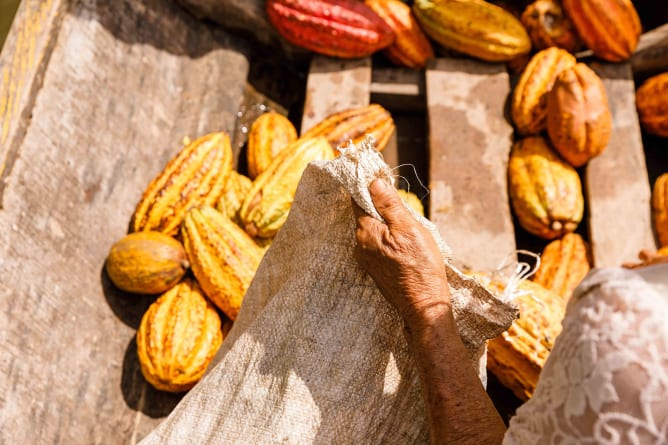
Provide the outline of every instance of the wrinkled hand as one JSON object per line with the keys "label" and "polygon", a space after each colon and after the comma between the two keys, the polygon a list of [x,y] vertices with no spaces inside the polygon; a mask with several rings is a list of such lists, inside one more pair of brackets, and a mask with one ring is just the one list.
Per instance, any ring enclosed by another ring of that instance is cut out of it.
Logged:
{"label": "wrinkled hand", "polygon": [[360,265],[374,280],[382,294],[398,311],[408,325],[414,324],[430,316],[437,316],[450,311],[449,291],[443,259],[436,243],[430,232],[420,224],[406,208],[396,190],[385,180],[377,179],[370,185],[369,189],[374,206],[386,222],[381,222],[367,214],[353,201],[353,207],[357,222],[356,234],[357,242],[355,256]]}

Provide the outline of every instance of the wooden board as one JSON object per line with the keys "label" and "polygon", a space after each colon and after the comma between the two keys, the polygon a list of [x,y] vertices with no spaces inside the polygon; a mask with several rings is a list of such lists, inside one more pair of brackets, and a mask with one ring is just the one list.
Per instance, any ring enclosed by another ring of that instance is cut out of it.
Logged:
{"label": "wooden board", "polygon": [[429,144],[430,218],[437,226],[441,234],[452,249],[454,257],[469,267],[479,270],[494,270],[508,255],[512,255],[516,248],[514,231],[507,193],[507,164],[511,141],[512,129],[503,113],[510,88],[508,75],[504,66],[463,59],[440,58],[428,67],[426,74],[426,86],[429,126]]}
{"label": "wooden board", "polygon": [[0,156],[6,167],[0,228],[0,443],[98,444],[139,442],[175,405],[181,397],[153,391],[139,374],[134,337],[140,318],[152,299],[126,295],[113,289],[102,270],[109,247],[126,233],[129,218],[144,188],[180,147],[180,139],[222,129],[232,133],[248,70],[245,44],[199,22],[173,3],[156,0],[124,0],[112,2],[24,1],[0,60],[3,74],[0,92],[4,133]]}
{"label": "wooden board", "polygon": [[642,249],[656,249],[656,244],[652,233],[651,210],[651,194],[639,124],[635,104],[635,88],[630,64],[611,64],[591,63],[592,67],[602,79],[605,86],[613,118],[613,128],[608,147],[601,155],[591,160],[586,167],[586,187],[589,210],[589,231],[594,264],[598,267],[613,267],[636,260],[638,252]]}

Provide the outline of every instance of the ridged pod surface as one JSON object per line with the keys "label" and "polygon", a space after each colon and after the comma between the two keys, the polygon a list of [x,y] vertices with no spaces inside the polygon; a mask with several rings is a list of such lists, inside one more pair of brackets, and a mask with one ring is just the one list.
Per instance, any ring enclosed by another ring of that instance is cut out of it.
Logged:
{"label": "ridged pod surface", "polygon": [[668,72],[648,78],[637,90],[636,95],[636,103],[640,122],[645,130],[651,134],[662,137],[668,137]]}
{"label": "ridged pod surface", "polygon": [[247,153],[248,175],[252,180],[263,171],[264,171],[281,150],[297,139],[297,132],[294,126],[289,119],[279,113],[271,111],[260,115],[252,124],[249,132],[247,146]]}
{"label": "ridged pod surface", "polygon": [[531,41],[524,27],[519,20],[509,12],[500,7],[482,0],[415,0],[413,7],[414,13],[425,33],[441,45],[454,50],[483,60],[503,62],[511,60],[522,54],[528,53],[531,49]]}
{"label": "ridged pod surface", "polygon": [[511,116],[517,130],[522,135],[531,135],[539,133],[546,128],[547,106],[547,96],[559,74],[564,70],[576,65],[576,60],[573,55],[562,49],[555,47],[551,47],[535,54],[524,69],[512,93],[511,106]]}
{"label": "ridged pod surface", "polygon": [[640,19],[631,0],[563,0],[562,4],[564,10],[573,23],[580,37],[587,47],[593,51],[595,55],[607,61],[618,62],[628,59],[635,50],[642,30]]}
{"label": "ridged pod surface", "polygon": [[146,380],[156,389],[171,392],[183,392],[191,388],[200,380],[223,341],[220,318],[215,308],[205,297],[196,281],[187,278],[162,295],[148,308],[141,321],[136,336],[137,350],[141,371]]}
{"label": "ridged pod surface", "polygon": [[252,186],[252,180],[234,170],[231,173],[227,183],[226,190],[220,198],[216,207],[219,211],[227,216],[234,222],[239,223],[239,211],[243,202]]}
{"label": "ridged pod surface", "polygon": [[142,294],[154,294],[163,293],[178,283],[186,272],[189,266],[183,245],[175,239],[160,232],[150,231],[130,233],[118,241],[112,246],[105,262],[105,269],[109,277],[116,287],[127,292]]}
{"label": "ridged pod surface", "polygon": [[582,219],[584,208],[584,200],[580,178],[574,168],[560,158],[543,137],[535,136],[520,140],[513,144],[510,155],[508,171],[509,183],[509,193],[512,206],[521,226],[530,233],[546,239],[554,239],[575,230]]}
{"label": "ridged pod surface", "polygon": [[527,6],[521,16],[521,21],[527,30],[531,39],[535,49],[540,50],[555,46],[563,49],[569,52],[575,52],[583,45],[571,21],[565,14],[558,0],[537,0]]}
{"label": "ridged pod surface", "polygon": [[[522,401],[528,400],[534,393],[539,376],[552,349],[556,338],[561,333],[561,323],[564,316],[564,308],[560,297],[536,283],[524,280],[520,282],[516,291],[518,296],[512,301],[518,306],[520,316],[513,323],[509,329],[496,338],[488,341],[487,368],[499,381],[503,385],[509,389]],[[498,285],[499,289],[503,290],[503,285]]]}
{"label": "ridged pod surface", "polygon": [[267,0],[266,9],[270,22],[288,42],[324,55],[343,58],[356,58],[365,57],[390,45],[394,39],[394,32],[383,20],[361,1],[355,0]]}
{"label": "ridged pod surface", "polygon": [[598,75],[585,64],[579,63],[574,66],[563,71],[558,77],[548,95],[547,106],[547,130],[553,146],[565,160],[575,167],[580,167],[603,152],[608,144],[612,130],[612,118],[604,85]]}
{"label": "ridged pod surface", "polygon": [[664,173],[656,179],[653,187],[652,202],[653,216],[655,229],[658,236],[661,247],[668,246],[668,173]]}
{"label": "ridged pod surface", "polygon": [[231,320],[235,320],[247,289],[253,278],[264,252],[244,231],[224,215],[211,207],[193,208],[186,216],[182,229],[182,235],[186,252],[194,275],[205,293],[217,307],[221,309]]}
{"label": "ridged pod surface", "polygon": [[186,146],[170,161],[162,172],[150,182],[135,210],[130,223],[130,232],[152,230],[162,232],[169,235],[176,235],[186,212],[193,207],[201,205],[214,205],[223,192],[232,168],[233,155],[228,134],[218,131],[199,138]]}
{"label": "ridged pod surface", "polygon": [[591,263],[588,246],[579,234],[569,232],[562,237],[549,243],[544,249],[540,258],[540,265],[532,280],[560,296],[565,306],[573,291],[591,269]]}
{"label": "ridged pod surface", "polygon": [[395,41],[383,51],[388,59],[397,65],[415,69],[423,68],[428,60],[434,58],[434,52],[431,44],[419,25],[409,6],[399,0],[365,0],[365,4],[381,17],[395,33]]}
{"label": "ridged pod surface", "polygon": [[418,214],[425,217],[424,207],[419,197],[415,194],[402,189],[398,189],[398,193],[404,202]]}
{"label": "ridged pod surface", "polygon": [[251,189],[242,205],[239,215],[243,228],[254,238],[273,238],[286,220],[303,172],[310,161],[333,159],[334,151],[324,137],[307,138],[303,136],[281,152],[265,172],[256,178]]}
{"label": "ridged pod surface", "polygon": [[387,145],[395,129],[394,121],[389,111],[377,104],[370,105],[336,112],[331,114],[303,134],[301,138],[325,137],[330,144],[332,148],[347,147],[350,141],[358,144],[362,142],[368,133],[374,137],[376,150],[382,151]]}

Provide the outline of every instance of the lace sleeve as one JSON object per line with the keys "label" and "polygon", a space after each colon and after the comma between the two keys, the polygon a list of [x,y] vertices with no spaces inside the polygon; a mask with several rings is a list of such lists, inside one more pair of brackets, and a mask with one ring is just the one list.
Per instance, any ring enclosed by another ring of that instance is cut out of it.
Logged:
{"label": "lace sleeve", "polygon": [[536,390],[532,398],[518,409],[511,421],[503,443],[508,445],[555,444],[668,444],[668,298],[634,272],[616,269],[594,269],[576,290],[569,303],[561,332],[542,371]]}

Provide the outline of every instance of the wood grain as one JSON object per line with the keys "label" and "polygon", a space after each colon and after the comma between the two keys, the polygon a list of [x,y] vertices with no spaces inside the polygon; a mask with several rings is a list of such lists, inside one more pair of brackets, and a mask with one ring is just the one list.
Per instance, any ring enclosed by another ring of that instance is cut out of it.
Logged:
{"label": "wood grain", "polygon": [[454,257],[469,267],[481,271],[492,271],[516,249],[514,231],[507,192],[507,165],[511,142],[512,129],[503,113],[509,90],[509,78],[504,66],[499,64],[489,64],[466,59],[440,58],[427,67],[426,86],[429,128],[429,146],[430,218],[437,226],[444,239],[452,248]]}
{"label": "wood grain", "polygon": [[[113,2],[81,1],[72,2],[62,13],[50,50],[34,63],[40,70],[21,68],[22,79],[14,65],[7,64],[12,81],[1,84],[0,97],[11,98],[11,108],[2,117],[15,116],[19,107],[21,116],[6,124],[9,143],[1,143],[3,160],[9,150],[17,155],[7,178],[0,220],[0,384],[0,443],[99,444],[137,442],[172,410],[181,397],[152,390],[139,374],[134,337],[140,318],[153,299],[122,294],[113,288],[102,271],[109,247],[126,233],[129,218],[145,186],[180,148],[183,136],[195,137],[218,129],[232,133],[248,70],[245,44],[195,20],[171,2],[156,0],[125,0]],[[15,52],[26,45],[16,33],[33,25],[17,23],[1,60],[31,62]],[[18,20],[34,20],[34,15],[27,14],[25,2]],[[38,36],[34,41],[36,46],[47,36]],[[22,136],[16,126],[25,125]]]}
{"label": "wood grain", "polygon": [[655,250],[656,245],[652,231],[650,202],[651,194],[639,124],[635,106],[635,90],[631,66],[627,64],[614,64],[592,63],[591,66],[602,79],[605,86],[613,119],[613,126],[609,144],[603,153],[589,162],[586,168],[586,187],[589,209],[589,230],[593,259],[595,267],[616,267],[625,262],[634,262],[641,249]]}
{"label": "wood grain", "polygon": [[668,71],[668,23],[641,35],[638,45],[630,60],[634,76],[640,79],[663,72]]}

